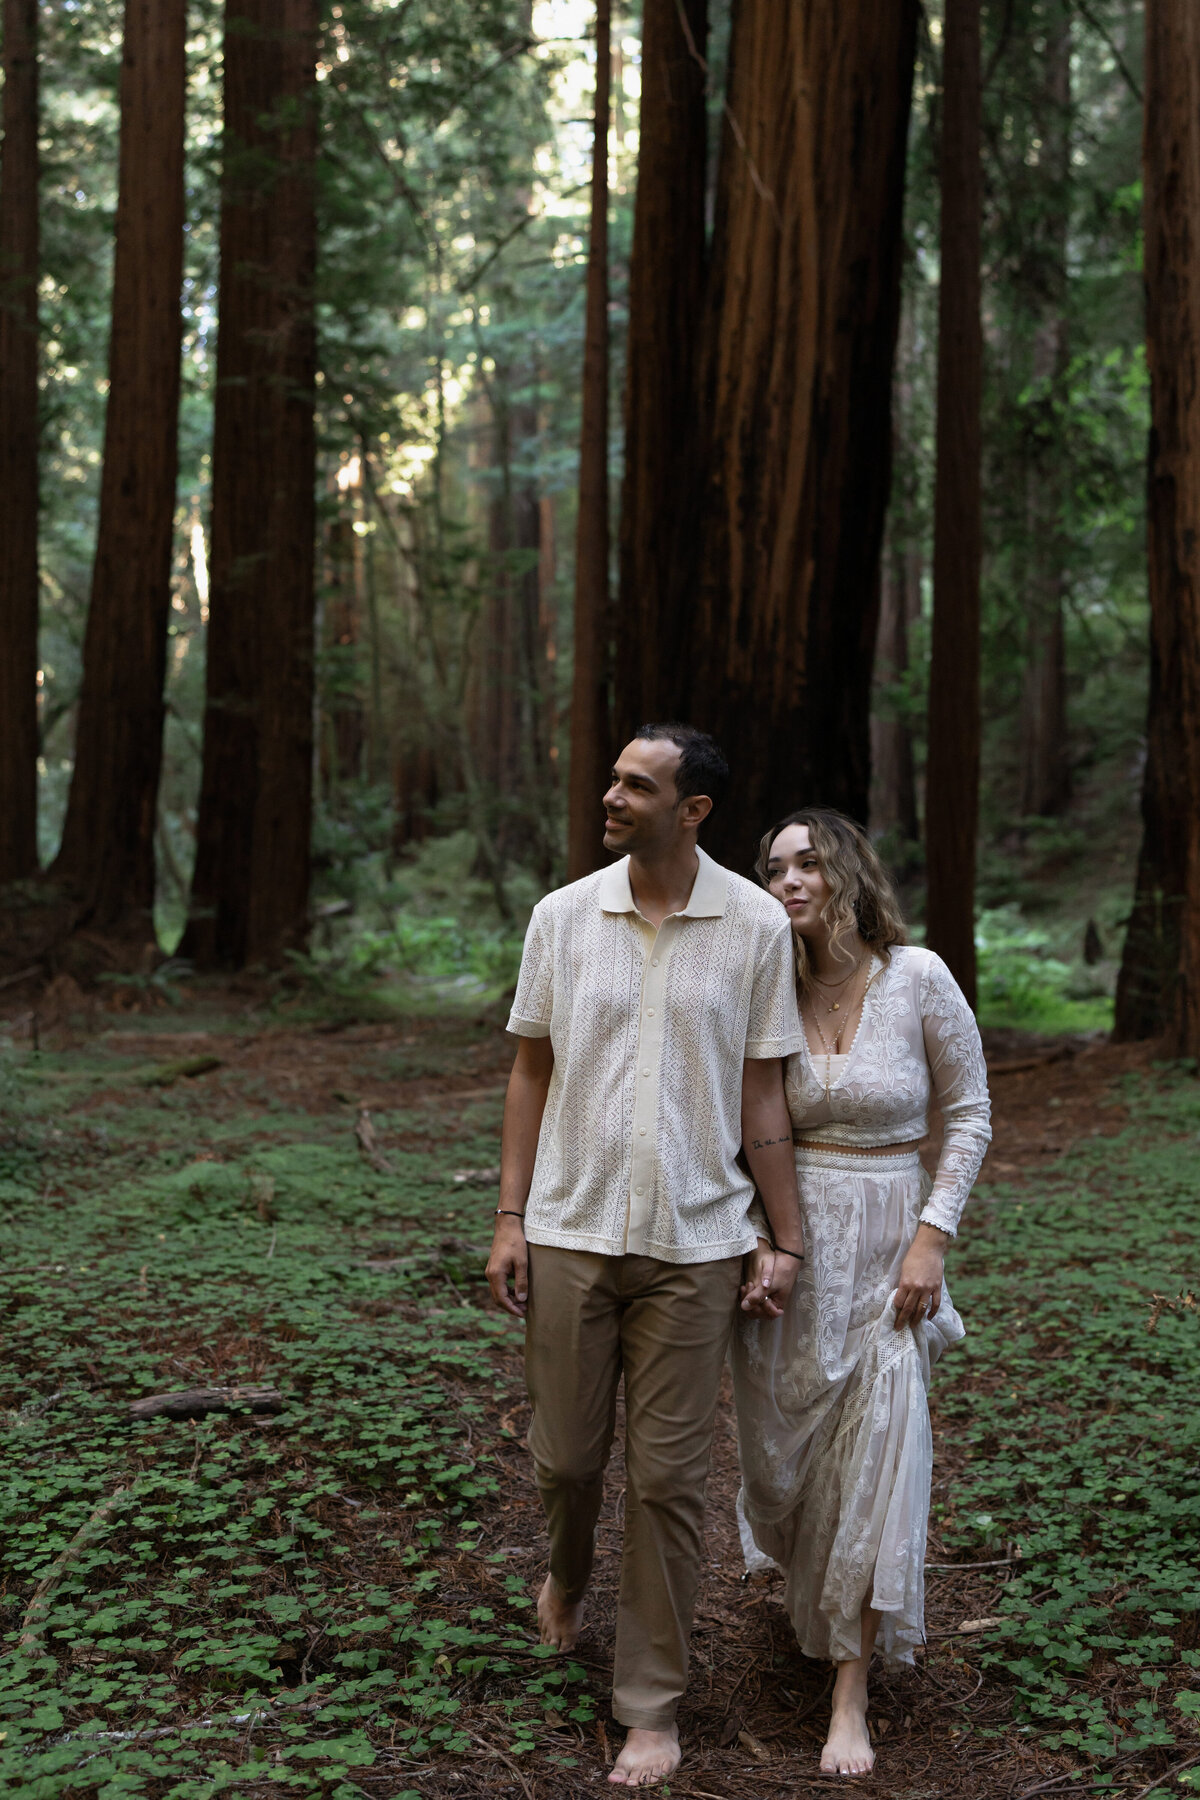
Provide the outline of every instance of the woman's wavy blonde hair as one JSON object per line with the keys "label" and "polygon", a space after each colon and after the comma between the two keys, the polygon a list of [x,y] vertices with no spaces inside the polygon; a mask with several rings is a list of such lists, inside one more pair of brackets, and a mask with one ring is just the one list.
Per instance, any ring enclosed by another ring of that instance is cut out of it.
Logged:
{"label": "woman's wavy blonde hair", "polygon": [[[830,928],[830,947],[836,952],[849,934],[856,929],[868,946],[887,960],[890,946],[907,943],[907,931],[892,881],[863,828],[851,818],[832,808],[806,806],[773,824],[761,839],[754,868],[764,886],[769,886],[767,868],[772,843],[784,829],[797,824],[807,826],[815,855],[831,892],[821,917]],[[804,991],[811,970],[803,938],[794,937],[799,988]]]}

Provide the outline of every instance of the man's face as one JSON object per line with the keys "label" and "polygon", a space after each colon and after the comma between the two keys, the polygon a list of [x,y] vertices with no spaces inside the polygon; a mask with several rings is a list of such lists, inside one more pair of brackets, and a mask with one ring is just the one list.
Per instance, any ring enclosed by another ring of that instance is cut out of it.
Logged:
{"label": "man's face", "polygon": [[665,847],[685,829],[684,810],[677,803],[675,777],[681,754],[678,746],[668,740],[638,740],[627,745],[614,765],[612,781],[603,801],[606,815],[605,848],[618,854],[640,854]]}

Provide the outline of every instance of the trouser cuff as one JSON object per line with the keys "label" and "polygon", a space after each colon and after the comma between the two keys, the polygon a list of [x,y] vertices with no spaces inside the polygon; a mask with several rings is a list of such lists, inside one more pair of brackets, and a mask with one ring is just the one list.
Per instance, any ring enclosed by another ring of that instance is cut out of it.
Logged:
{"label": "trouser cuff", "polygon": [[673,1728],[676,1722],[677,1702],[665,1708],[645,1710],[627,1706],[614,1700],[612,1707],[613,1714],[617,1721],[628,1729],[638,1729],[656,1731],[667,1731]]}

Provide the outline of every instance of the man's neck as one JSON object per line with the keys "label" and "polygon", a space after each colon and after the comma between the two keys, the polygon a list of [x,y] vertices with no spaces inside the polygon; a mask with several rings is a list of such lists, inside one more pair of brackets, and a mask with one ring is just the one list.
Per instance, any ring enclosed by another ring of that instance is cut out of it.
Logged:
{"label": "man's neck", "polygon": [[629,873],[631,890],[639,912],[656,929],[668,915],[684,910],[688,903],[699,868],[699,861],[694,837],[674,845],[661,855],[650,857],[631,853]]}

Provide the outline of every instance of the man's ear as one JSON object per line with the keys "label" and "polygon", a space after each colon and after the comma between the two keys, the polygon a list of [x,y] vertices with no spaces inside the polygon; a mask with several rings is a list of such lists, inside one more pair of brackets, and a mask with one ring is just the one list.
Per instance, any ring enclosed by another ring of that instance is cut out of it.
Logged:
{"label": "man's ear", "polygon": [[713,803],[710,797],[703,795],[690,796],[683,801],[680,810],[683,821],[688,827],[698,828],[712,811]]}

